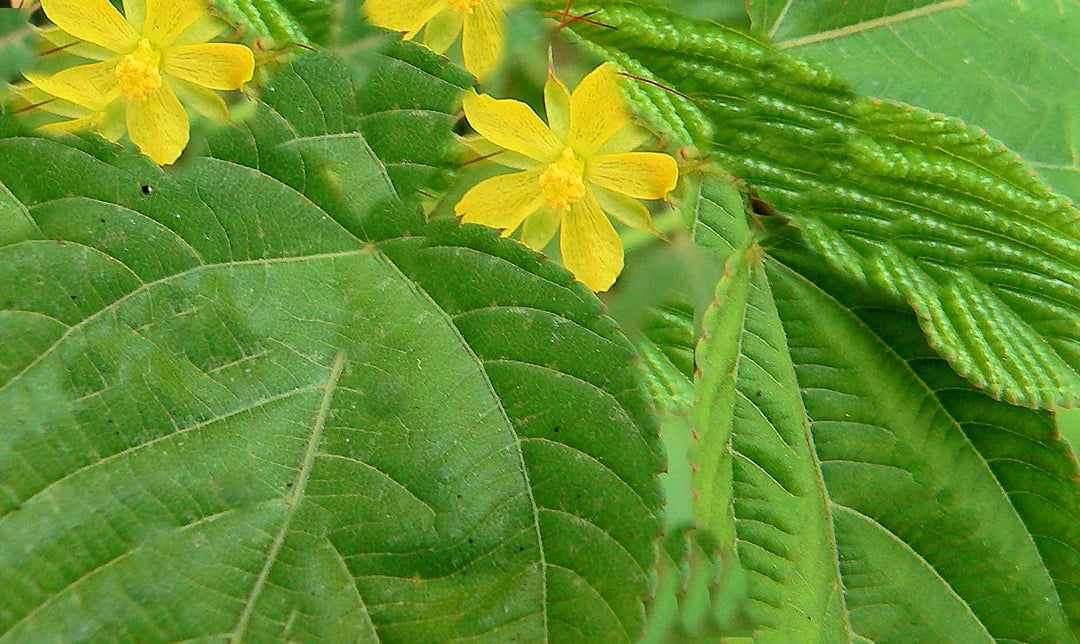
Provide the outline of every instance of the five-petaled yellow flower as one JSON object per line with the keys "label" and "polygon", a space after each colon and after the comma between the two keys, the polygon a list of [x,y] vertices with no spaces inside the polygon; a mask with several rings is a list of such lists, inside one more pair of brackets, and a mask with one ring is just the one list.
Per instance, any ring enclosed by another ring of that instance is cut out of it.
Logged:
{"label": "five-petaled yellow flower", "polygon": [[[252,51],[241,44],[207,42],[221,33],[225,24],[209,15],[206,0],[124,0],[124,16],[106,0],[42,0],[42,6],[48,18],[69,35],[92,46],[79,51],[98,51],[98,62],[70,67],[49,76],[27,75],[27,79],[41,91],[86,109],[98,122],[125,120],[129,137],[141,150],[159,164],[170,164],[177,159],[189,141],[189,120],[178,94],[197,112],[228,113],[221,98],[211,90],[236,90],[253,77],[254,59]],[[98,124],[103,131],[117,131],[116,124]]]}
{"label": "five-petaled yellow flower", "polygon": [[589,74],[572,93],[551,74],[544,89],[548,126],[526,104],[513,100],[498,100],[486,95],[468,94],[464,100],[465,116],[483,140],[470,144],[480,153],[495,152],[492,161],[525,171],[488,178],[468,191],[454,209],[463,222],[502,228],[507,235],[522,225],[522,240],[533,249],[543,249],[561,225],[560,248],[564,265],[594,292],[608,290],[623,268],[623,246],[605,212],[631,227],[655,233],[651,215],[640,199],[663,199],[676,187],[679,174],[676,160],[665,153],[631,152],[650,136],[633,123],[619,84],[620,76],[606,63]]}
{"label": "five-petaled yellow flower", "polygon": [[438,53],[446,52],[460,33],[465,67],[477,77],[483,79],[494,69],[502,53],[505,37],[505,16],[503,8],[509,0],[365,0],[364,7],[368,18],[374,25],[405,32],[405,37],[412,39],[424,27],[424,45]]}

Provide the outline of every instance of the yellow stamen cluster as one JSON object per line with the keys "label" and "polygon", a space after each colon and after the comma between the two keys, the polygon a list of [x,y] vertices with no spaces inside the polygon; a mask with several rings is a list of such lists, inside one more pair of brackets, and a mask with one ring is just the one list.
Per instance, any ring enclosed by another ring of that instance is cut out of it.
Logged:
{"label": "yellow stamen cluster", "polygon": [[481,3],[483,0],[445,0],[447,4],[452,10],[463,13],[469,14],[473,14],[473,8]]}
{"label": "yellow stamen cluster", "polygon": [[119,89],[128,99],[139,100],[148,94],[160,88],[163,83],[159,68],[160,58],[160,53],[153,48],[148,39],[140,40],[135,50],[120,59],[115,69],[115,73]]}
{"label": "yellow stamen cluster", "polygon": [[585,195],[586,189],[583,178],[584,172],[584,164],[578,158],[570,147],[564,149],[559,159],[545,168],[539,178],[539,185],[544,201],[552,208],[559,210],[567,210]]}

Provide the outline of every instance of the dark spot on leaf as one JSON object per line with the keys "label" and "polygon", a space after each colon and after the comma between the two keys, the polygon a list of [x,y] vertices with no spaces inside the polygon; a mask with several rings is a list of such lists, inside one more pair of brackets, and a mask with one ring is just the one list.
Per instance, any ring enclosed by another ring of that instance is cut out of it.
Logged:
{"label": "dark spot on leaf", "polygon": [[77,299],[77,296],[75,295],[71,295],[70,298],[73,302],[74,301]]}
{"label": "dark spot on leaf", "polygon": [[152,193],[153,189],[150,185],[145,184],[141,186],[141,190],[143,194],[148,195]]}
{"label": "dark spot on leaf", "polygon": [[560,427],[558,426],[554,426],[552,429],[553,432],[557,433],[560,431]]}

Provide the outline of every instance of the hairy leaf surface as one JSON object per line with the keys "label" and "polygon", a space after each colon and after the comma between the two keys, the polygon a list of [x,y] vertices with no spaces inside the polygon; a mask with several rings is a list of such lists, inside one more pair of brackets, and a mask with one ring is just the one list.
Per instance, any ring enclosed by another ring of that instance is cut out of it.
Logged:
{"label": "hairy leaf surface", "polygon": [[[754,641],[787,641],[796,629],[821,628],[798,636],[808,641],[834,642],[993,641],[1072,642],[1080,619],[1078,599],[1080,478],[1075,456],[1056,431],[1053,415],[996,402],[958,377],[928,345],[912,314],[889,299],[822,270],[804,276],[757,250],[745,228],[717,219],[724,211],[701,209],[699,240],[728,256],[729,275],[718,286],[718,305],[706,316],[705,337],[698,346],[696,483],[705,524],[733,539],[749,580],[749,593],[758,625]],[[804,584],[809,571],[829,569],[836,571],[836,581]],[[835,604],[820,601],[823,588],[836,589]],[[821,488],[799,483],[818,480]]]}
{"label": "hairy leaf surface", "polygon": [[267,39],[263,44],[269,47],[297,44],[307,45],[313,43],[326,44],[332,37],[339,18],[340,4],[337,0],[211,0],[214,9],[254,38]]}
{"label": "hairy leaf surface", "polygon": [[[571,27],[600,53],[633,73],[675,90],[666,94],[680,106],[674,126],[691,128],[703,114],[713,123],[711,142],[725,167],[754,187],[765,202],[793,225],[786,235],[796,240],[782,255],[798,265],[825,262],[852,279],[883,290],[914,308],[932,345],[964,376],[994,397],[1038,408],[1080,403],[1080,218],[1066,199],[1056,195],[1002,144],[958,121],[899,104],[857,99],[845,85],[820,67],[774,52],[766,43],[723,26],[691,22],[663,11],[619,2],[575,3],[575,9],[614,29],[582,23]],[[645,83],[641,92],[667,91]]]}

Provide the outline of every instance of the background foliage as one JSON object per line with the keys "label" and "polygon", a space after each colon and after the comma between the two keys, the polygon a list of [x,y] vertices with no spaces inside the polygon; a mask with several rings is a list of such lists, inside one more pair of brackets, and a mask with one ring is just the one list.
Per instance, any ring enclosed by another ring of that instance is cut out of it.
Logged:
{"label": "background foliage", "polygon": [[[260,54],[264,85],[236,126],[205,127],[178,167],[166,170],[93,136],[53,141],[25,131],[16,114],[0,117],[0,587],[0,641],[538,641],[1073,642],[1080,633],[1080,480],[1074,447],[1080,440],[1080,384],[1080,218],[1068,198],[1077,198],[1077,5],[1057,2],[573,2],[572,13],[589,19],[554,29],[563,0],[541,0],[513,9],[508,60],[485,89],[538,104],[551,44],[560,72],[571,80],[605,59],[632,75],[630,96],[642,120],[686,163],[679,194],[656,218],[670,244],[627,232],[627,271],[602,304],[557,264],[484,228],[458,225],[447,217],[457,196],[491,169],[463,161],[454,138],[461,95],[475,81],[456,64],[363,23],[357,1],[214,0],[214,6]],[[9,78],[32,58],[27,12],[0,12],[0,73]]]}

